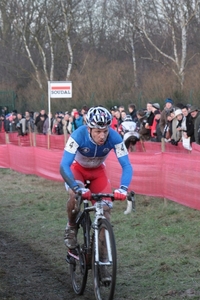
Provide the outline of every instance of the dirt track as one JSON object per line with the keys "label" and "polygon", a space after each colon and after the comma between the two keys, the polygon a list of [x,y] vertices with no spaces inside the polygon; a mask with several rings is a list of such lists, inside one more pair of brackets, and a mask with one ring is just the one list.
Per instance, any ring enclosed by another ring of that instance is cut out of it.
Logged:
{"label": "dirt track", "polygon": [[[4,233],[0,232],[0,299],[19,300],[30,300],[35,299],[56,300],[65,299],[69,300],[74,299],[80,299],[80,296],[75,296],[70,286],[70,283],[67,283],[67,275],[51,267],[47,260],[38,253],[34,252],[28,245],[19,243],[20,242]],[[95,299],[89,295],[94,294],[87,291],[85,295],[81,297],[81,300],[86,299]],[[67,264],[66,266],[66,272],[67,274]]]}
{"label": "dirt track", "polygon": [[16,240],[1,233],[0,234],[0,299],[49,299],[55,300],[58,299],[69,299],[66,294],[66,288],[64,280],[65,276],[64,274],[56,274],[51,268],[47,261],[46,261],[31,250],[28,245],[21,244]]}

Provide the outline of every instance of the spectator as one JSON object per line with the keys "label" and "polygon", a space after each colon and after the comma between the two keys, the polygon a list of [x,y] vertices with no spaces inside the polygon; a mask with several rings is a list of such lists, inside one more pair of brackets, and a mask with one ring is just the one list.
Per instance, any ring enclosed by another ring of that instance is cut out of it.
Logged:
{"label": "spectator", "polygon": [[191,114],[188,109],[188,106],[183,106],[182,108],[182,112],[186,119],[186,130],[183,131],[183,136],[186,138],[190,138],[190,143],[194,142],[195,141],[194,134],[194,125],[193,120]]}
{"label": "spectator", "polygon": [[41,119],[40,117],[43,116],[44,118],[44,120],[48,117],[44,109],[42,109],[39,114],[39,116],[38,114],[35,118],[35,124],[37,127],[37,123],[42,120]]}
{"label": "spectator", "polygon": [[34,132],[38,133],[37,132],[37,127],[35,123],[36,120],[39,115],[39,112],[34,112],[33,116],[34,124]]}
{"label": "spectator", "polygon": [[121,120],[122,122],[125,121],[127,115],[125,110],[122,110],[121,113]]}
{"label": "spectator", "polygon": [[119,126],[118,127],[118,132],[122,137],[122,132],[123,134],[121,124],[123,123],[126,118],[127,115],[126,114],[125,110],[122,110],[120,113],[120,119],[121,121]]}
{"label": "spectator", "polygon": [[37,129],[37,133],[42,134],[43,134],[43,127],[45,120],[45,115],[42,115],[41,113],[39,121],[38,120],[36,125]]}
{"label": "spectator", "polygon": [[115,118],[115,113],[117,109],[117,106],[114,106],[110,108],[110,112],[112,116],[111,128],[115,130],[117,130],[117,128],[118,122],[116,116]]}
{"label": "spectator", "polygon": [[86,116],[87,118],[87,113],[84,113],[83,116],[83,124],[86,125],[87,123]]}
{"label": "spectator", "polygon": [[8,108],[6,107],[4,107],[0,110],[2,111],[2,115],[6,116],[8,113]]}
{"label": "spectator", "polygon": [[[159,111],[160,111],[160,107],[159,103],[153,103],[151,109],[153,116],[151,116],[151,118],[150,122],[152,122],[152,125],[148,125],[147,128],[150,129],[151,133],[151,139],[153,142],[155,138],[156,128],[158,124],[158,116],[156,120],[154,112],[158,110]],[[159,120],[160,122],[160,117]],[[153,123],[152,121],[153,118]],[[148,120],[147,121],[148,123]]]}
{"label": "spectator", "polygon": [[25,136],[23,135],[27,134],[26,127],[26,121],[22,114],[23,113],[18,113],[17,116],[17,122],[16,127],[18,134],[18,135]]}
{"label": "spectator", "polygon": [[145,127],[145,126],[147,122],[147,116],[145,111],[141,109],[137,111],[137,116],[138,120],[137,124],[138,130],[140,136],[140,140],[145,141],[151,140],[150,139],[150,130]]}
{"label": "spectator", "polygon": [[182,111],[182,109],[184,106],[184,104],[182,103],[178,103],[174,106],[176,106],[176,108],[180,108]]}
{"label": "spectator", "polygon": [[195,106],[191,106],[190,109],[190,113],[193,119],[194,125],[194,138],[196,143],[199,144],[200,144],[200,114],[199,109]]}
{"label": "spectator", "polygon": [[59,116],[59,112],[57,112],[54,114],[53,121],[52,133],[55,133],[54,128],[55,130],[55,126],[57,123],[57,117]]}
{"label": "spectator", "polygon": [[125,111],[125,107],[122,105],[121,104],[118,108],[118,109],[120,112],[121,113],[123,111]]}
{"label": "spectator", "polygon": [[154,103],[152,104],[152,108],[153,114],[155,110],[159,110],[160,112],[160,104],[158,103]]}
{"label": "spectator", "polygon": [[149,134],[151,135],[151,126],[153,125],[154,115],[152,110],[155,110],[155,107],[154,109],[151,102],[148,102],[146,106],[147,111],[146,109],[146,111],[147,121],[145,125],[145,128],[149,130]]}
{"label": "spectator", "polygon": [[74,118],[74,113],[79,111],[76,109],[78,108],[73,108],[71,112],[71,114]]}
{"label": "spectator", "polygon": [[0,117],[0,132],[3,133],[5,132],[5,116],[3,113]]}
{"label": "spectator", "polygon": [[74,121],[73,119],[74,124],[74,128],[75,130],[81,126],[83,125],[83,117],[81,116],[80,115],[78,111],[75,111],[74,114]]}
{"label": "spectator", "polygon": [[[48,116],[49,117],[45,119],[43,126],[43,134],[45,135],[49,133],[50,134],[52,133],[53,125],[53,120],[52,113],[49,113]],[[49,124],[49,119],[50,121],[50,127]]]}
{"label": "spectator", "polygon": [[167,119],[163,132],[161,132],[162,134],[162,136],[165,140],[165,142],[169,142],[171,141],[172,129],[172,121],[174,117],[174,113],[172,109],[172,111],[168,110],[170,111],[166,111],[166,121]]}
{"label": "spectator", "polygon": [[7,115],[6,117],[5,126],[5,131],[8,132],[16,132],[17,130],[16,126],[17,122],[17,113],[13,112],[12,113]]}
{"label": "spectator", "polygon": [[128,105],[128,110],[129,114],[134,122],[137,122],[138,118],[137,120],[137,114],[136,105],[133,103],[132,103]]}
{"label": "spectator", "polygon": [[72,115],[70,115],[69,118],[69,123],[67,129],[70,135],[75,129],[74,126],[74,119]]}
{"label": "spectator", "polygon": [[160,124],[160,128],[163,135],[164,133],[164,129],[168,122],[167,117],[168,115],[169,117],[169,114],[173,107],[173,100],[169,98],[165,99],[165,106],[162,112],[161,113]]}
{"label": "spectator", "polygon": [[26,132],[34,132],[34,119],[30,116],[33,114],[31,114],[27,111],[25,112],[25,116],[26,124],[25,122],[26,126]]}
{"label": "spectator", "polygon": [[56,123],[54,124],[53,133],[58,135],[62,135],[63,133],[63,125],[62,121],[63,117],[62,119],[62,114],[59,113],[58,117],[57,115]]}
{"label": "spectator", "polygon": [[133,120],[132,122],[132,117],[129,115],[127,115],[123,122],[122,122],[120,126],[121,128],[121,134],[123,138],[123,140],[128,151],[132,152],[136,149],[134,147],[136,143],[140,139],[139,134],[137,131],[136,124]]}
{"label": "spectator", "polygon": [[63,127],[63,132],[66,136],[66,134],[70,134],[69,129],[68,131],[69,119],[70,115],[66,110],[64,117],[62,121]]}
{"label": "spectator", "polygon": [[87,114],[88,109],[87,105],[83,105],[82,110],[81,108],[80,115],[83,116],[85,115],[83,114]]}
{"label": "spectator", "polygon": [[171,144],[174,145],[178,146],[178,142],[182,140],[182,134],[183,130],[186,130],[186,120],[182,113],[182,111],[181,109],[177,109],[176,111],[175,109],[175,117],[172,121],[172,127]]}
{"label": "spectator", "polygon": [[[155,110],[154,113],[154,120],[151,131],[151,141],[156,142],[161,142],[162,137],[162,133],[161,132],[159,123],[160,121],[161,114],[160,110]],[[155,127],[154,125],[155,123]]]}
{"label": "spectator", "polygon": [[119,110],[117,109],[115,112],[115,117],[117,121],[116,131],[119,132],[119,128],[121,123],[122,123],[121,114]]}

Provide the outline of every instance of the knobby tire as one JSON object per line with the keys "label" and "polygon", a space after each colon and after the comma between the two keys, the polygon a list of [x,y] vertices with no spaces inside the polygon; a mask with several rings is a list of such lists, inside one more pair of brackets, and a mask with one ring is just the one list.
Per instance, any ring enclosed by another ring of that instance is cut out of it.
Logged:
{"label": "knobby tire", "polygon": [[[117,262],[117,257],[115,239],[113,231],[112,226],[107,219],[101,219],[99,220],[98,229],[98,235],[99,259],[101,262],[101,256],[102,256],[101,252],[103,243],[105,246],[106,244],[106,251],[103,251],[103,257],[104,255],[103,261],[105,262],[110,260],[105,258],[106,255],[108,259],[108,247],[110,247],[111,260],[110,265],[104,266],[110,276],[110,282],[102,282],[101,279],[102,266],[98,263],[100,262],[95,262],[95,238],[94,241],[93,246],[92,265],[92,269],[94,286],[94,290],[95,296],[97,300],[112,300],[114,296],[116,282]],[[107,235],[109,243],[107,245],[104,232],[107,232]]]}

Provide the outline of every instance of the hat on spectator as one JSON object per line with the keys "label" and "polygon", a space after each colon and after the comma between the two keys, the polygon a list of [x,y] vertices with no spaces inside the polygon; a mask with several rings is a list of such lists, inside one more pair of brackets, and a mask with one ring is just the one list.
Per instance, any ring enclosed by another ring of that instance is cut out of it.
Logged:
{"label": "hat on spectator", "polygon": [[78,110],[77,112],[76,110],[74,113],[74,116],[78,116],[79,114]]}
{"label": "hat on spectator", "polygon": [[181,114],[182,114],[182,110],[181,109],[177,109],[176,111],[175,109],[175,117]]}
{"label": "hat on spectator", "polygon": [[118,109],[119,108],[115,105],[116,106],[113,106],[109,109],[112,111],[117,111]]}
{"label": "hat on spectator", "polygon": [[191,106],[190,109],[190,113],[196,111],[198,111],[199,110],[197,106]]}
{"label": "hat on spectator", "polygon": [[160,109],[160,104],[158,103],[153,103],[152,106],[158,110]]}
{"label": "hat on spectator", "polygon": [[155,115],[161,114],[160,110],[155,110],[154,112],[154,116]]}
{"label": "hat on spectator", "polygon": [[170,98],[166,98],[165,101],[165,103],[169,103],[173,104],[173,100]]}

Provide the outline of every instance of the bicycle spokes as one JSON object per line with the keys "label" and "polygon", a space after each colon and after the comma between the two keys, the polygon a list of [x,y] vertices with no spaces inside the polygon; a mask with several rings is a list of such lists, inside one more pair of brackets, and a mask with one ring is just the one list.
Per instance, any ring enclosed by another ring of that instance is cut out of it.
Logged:
{"label": "bicycle spokes", "polygon": [[116,279],[116,249],[114,237],[111,224],[105,219],[101,219],[98,228],[98,239],[95,243],[93,250],[93,268],[94,290],[96,299],[101,300],[109,300],[113,299]]}

